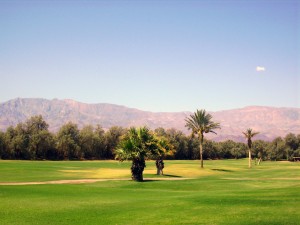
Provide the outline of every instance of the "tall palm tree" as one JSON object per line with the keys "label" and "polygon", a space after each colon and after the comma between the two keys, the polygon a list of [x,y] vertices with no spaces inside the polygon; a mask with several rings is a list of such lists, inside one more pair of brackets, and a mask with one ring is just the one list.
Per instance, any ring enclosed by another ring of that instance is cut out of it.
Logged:
{"label": "tall palm tree", "polygon": [[247,140],[247,142],[249,153],[248,151],[249,155],[249,168],[251,168],[251,157],[252,141],[252,137],[253,137],[258,134],[260,133],[258,132],[252,132],[254,131],[250,128],[245,132],[243,132],[244,135]]}
{"label": "tall palm tree", "polygon": [[185,119],[186,123],[186,127],[190,130],[192,130],[192,136],[197,135],[199,139],[200,143],[200,152],[201,168],[203,168],[203,147],[204,133],[217,133],[213,131],[215,130],[213,129],[220,129],[220,123],[213,122],[212,119],[212,115],[211,115],[204,110],[198,110],[192,115],[191,115]]}
{"label": "tall palm tree", "polygon": [[157,148],[158,148],[156,140],[147,127],[135,128],[133,126],[123,138],[120,143],[116,152],[116,159],[122,160],[132,160],[131,172],[132,176],[132,180],[137,181],[143,181],[143,173],[145,166],[145,159],[155,154]]}

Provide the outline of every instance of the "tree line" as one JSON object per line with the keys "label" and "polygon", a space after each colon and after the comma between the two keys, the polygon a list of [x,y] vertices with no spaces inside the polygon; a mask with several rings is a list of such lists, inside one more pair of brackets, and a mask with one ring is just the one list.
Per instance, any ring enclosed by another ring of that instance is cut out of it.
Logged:
{"label": "tree line", "polygon": [[[7,128],[5,132],[0,132],[0,159],[45,160],[80,160],[85,159],[89,160],[100,159],[115,159],[117,150],[123,138],[127,135],[130,130],[119,126],[114,126],[105,131],[100,125],[94,126],[88,125],[79,130],[77,124],[70,122],[65,124],[55,133],[49,132],[49,126],[41,116],[34,116],[23,123]],[[199,149],[200,141],[202,141],[203,155],[203,159],[238,159],[247,157],[248,148],[245,143],[237,142],[230,140],[219,142],[198,138],[193,135],[186,135],[181,130],[158,128],[149,132],[168,144],[169,151],[173,154],[165,154],[164,159],[200,159],[200,154]],[[277,137],[273,141],[269,142],[261,140],[255,140],[252,144],[252,157],[264,160],[290,160],[294,157],[300,157],[300,134],[296,135],[291,133],[283,137]]]}

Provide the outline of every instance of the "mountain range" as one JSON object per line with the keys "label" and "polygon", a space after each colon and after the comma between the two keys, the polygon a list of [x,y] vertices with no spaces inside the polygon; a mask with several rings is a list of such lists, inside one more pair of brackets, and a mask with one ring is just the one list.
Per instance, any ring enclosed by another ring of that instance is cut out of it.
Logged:
{"label": "mountain range", "polygon": [[[188,132],[185,126],[185,118],[193,112],[153,112],[145,111],[118,105],[104,103],[92,104],[81,103],[73,100],[61,100],[55,99],[51,100],[36,98],[18,98],[0,104],[0,130],[5,131],[7,127],[12,126],[24,121],[34,115],[42,115],[44,119],[49,125],[51,131],[56,132],[64,124],[70,121],[78,124],[79,128],[89,124],[93,125],[100,124],[104,129],[108,129],[113,126],[120,126],[125,127],[146,125],[153,130],[158,127],[162,127],[166,129],[173,128],[180,130],[187,134]],[[213,117],[213,121],[221,123],[221,129],[217,131],[218,135],[210,134],[206,136],[210,139],[220,141],[229,139],[237,141],[243,141],[242,132],[249,128],[259,132],[256,139],[271,140],[279,136],[283,137],[289,133],[300,134],[300,108],[281,108],[258,106],[251,106],[238,109],[209,112]]]}

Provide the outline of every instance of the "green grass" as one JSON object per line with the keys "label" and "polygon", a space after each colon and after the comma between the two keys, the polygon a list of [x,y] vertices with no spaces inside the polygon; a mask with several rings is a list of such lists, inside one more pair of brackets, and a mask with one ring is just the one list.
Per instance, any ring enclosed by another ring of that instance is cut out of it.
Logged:
{"label": "green grass", "polygon": [[[247,160],[242,160],[229,160],[205,161],[205,170],[200,170],[199,161],[166,161],[164,171],[167,179],[175,176],[193,178],[188,180],[176,180],[150,181],[139,183],[123,180],[107,181],[85,184],[52,184],[17,186],[0,186],[0,224],[142,224],[300,224],[300,163],[278,162],[264,162],[259,166],[255,166],[251,169],[247,169]],[[85,161],[81,162],[69,161],[59,162],[39,161],[0,161],[0,182],[44,181],[51,180],[96,178],[121,178],[130,177],[130,162],[121,163],[113,161]],[[147,162],[145,177],[156,178],[154,162]]]}

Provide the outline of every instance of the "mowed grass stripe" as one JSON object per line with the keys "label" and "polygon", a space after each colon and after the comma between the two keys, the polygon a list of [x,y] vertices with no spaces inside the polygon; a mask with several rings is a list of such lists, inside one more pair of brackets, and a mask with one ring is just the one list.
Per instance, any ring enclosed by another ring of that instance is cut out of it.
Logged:
{"label": "mowed grass stripe", "polygon": [[[195,179],[172,181],[168,180],[160,181],[150,181],[139,183],[126,180],[101,182],[81,184],[75,184],[16,186],[0,186],[0,224],[299,224],[300,181],[291,179],[300,172],[298,163],[265,162],[257,168],[247,169],[247,160],[221,160],[217,161],[205,161],[204,173],[199,172],[199,161],[166,161],[165,173],[174,177],[184,177],[191,165],[189,176]],[[28,162],[0,161],[1,167],[1,179],[11,173],[9,169],[3,170],[3,162],[13,170],[15,168],[24,170],[24,174],[33,173],[22,178],[17,175],[13,180],[31,181],[40,179],[40,174],[35,172],[35,167],[43,168],[45,176],[57,173],[57,171],[68,169],[96,171],[102,168],[115,169],[123,169],[130,172],[130,163],[120,164],[116,162]],[[147,162],[145,177],[156,177],[151,172],[156,169],[153,162]],[[69,177],[68,173],[61,172],[57,178],[65,179]],[[272,179],[280,177],[291,178],[286,180]],[[77,173],[77,179],[81,179],[82,173]],[[241,178],[239,179],[225,179],[223,178]],[[246,177],[252,179],[242,180]],[[267,177],[271,179],[260,179]]]}

